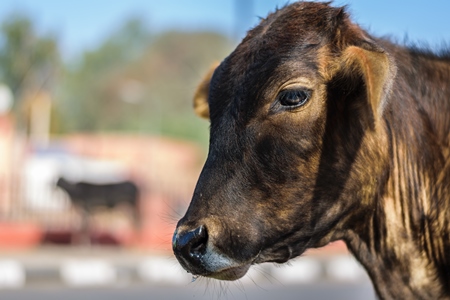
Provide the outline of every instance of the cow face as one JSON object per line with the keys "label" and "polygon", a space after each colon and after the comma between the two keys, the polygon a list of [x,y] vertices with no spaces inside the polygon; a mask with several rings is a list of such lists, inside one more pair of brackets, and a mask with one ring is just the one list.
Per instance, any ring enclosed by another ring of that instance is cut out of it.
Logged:
{"label": "cow face", "polygon": [[228,280],[241,278],[252,264],[264,262],[284,262],[303,253],[308,247],[318,247],[335,238],[339,238],[337,229],[342,223],[348,211],[359,207],[355,201],[368,196],[373,191],[361,190],[359,169],[364,167],[364,159],[378,159],[377,154],[364,147],[376,134],[385,94],[394,71],[386,54],[349,21],[343,9],[315,3],[296,3],[272,14],[248,34],[236,50],[205,78],[196,94],[195,105],[199,114],[210,119],[210,144],[208,156],[186,215],[179,221],[173,240],[173,248],[177,258],[184,268],[193,274]]}

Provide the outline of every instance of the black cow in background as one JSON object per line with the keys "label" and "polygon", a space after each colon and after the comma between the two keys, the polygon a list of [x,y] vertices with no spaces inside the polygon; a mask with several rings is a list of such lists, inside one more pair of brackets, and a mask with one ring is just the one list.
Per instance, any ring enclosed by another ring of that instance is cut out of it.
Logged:
{"label": "black cow in background", "polygon": [[62,177],[60,177],[57,181],[56,185],[66,191],[69,197],[71,202],[76,208],[80,209],[83,216],[81,232],[81,239],[86,242],[89,238],[89,216],[92,211],[97,208],[104,208],[111,209],[124,204],[129,206],[132,211],[132,215],[135,227],[139,227],[140,223],[139,211],[138,206],[139,190],[135,183],[128,181],[123,181],[115,183],[107,183],[73,182],[69,181]]}

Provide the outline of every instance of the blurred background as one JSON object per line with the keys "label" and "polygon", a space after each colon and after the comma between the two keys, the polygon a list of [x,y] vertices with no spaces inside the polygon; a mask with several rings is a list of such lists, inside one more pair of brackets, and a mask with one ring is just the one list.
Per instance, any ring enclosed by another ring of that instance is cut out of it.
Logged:
{"label": "blurred background", "polygon": [[[124,287],[128,299],[143,299],[150,295],[172,299],[179,297],[250,299],[271,299],[283,291],[285,298],[318,299],[325,297],[348,299],[374,299],[372,288],[365,273],[350,256],[342,243],[336,243],[321,250],[310,251],[305,257],[282,269],[262,265],[240,283],[231,287],[200,280],[192,282],[171,257],[171,236],[177,220],[184,214],[207,152],[209,123],[194,116],[191,107],[191,98],[198,82],[211,64],[225,58],[261,17],[286,4],[287,0],[183,1],[147,1],[143,0],[111,1],[1,0],[0,5],[0,298],[5,299],[51,299],[70,298],[73,291],[67,287],[83,287],[84,298],[98,299],[119,297],[120,293],[109,293],[112,287]],[[450,1],[362,1],[334,1],[335,5],[348,5],[354,20],[375,35],[389,35],[393,40],[441,49],[450,38]]]}

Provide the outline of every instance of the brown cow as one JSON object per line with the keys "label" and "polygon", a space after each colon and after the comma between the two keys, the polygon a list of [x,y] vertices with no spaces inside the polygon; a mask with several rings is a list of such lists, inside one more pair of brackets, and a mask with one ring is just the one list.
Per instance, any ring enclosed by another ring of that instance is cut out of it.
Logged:
{"label": "brown cow", "polygon": [[200,87],[196,101],[198,113],[211,119],[209,154],[186,215],[179,221],[173,240],[173,249],[181,265],[192,274],[227,280],[242,278],[251,265],[266,262],[282,263],[302,254],[308,248],[323,246],[332,241],[342,239],[368,272],[380,297],[384,299],[431,299],[450,298],[450,55],[399,46],[387,40],[374,38],[350,21],[344,8],[334,8],[325,3],[300,2],[285,7],[263,19]]}

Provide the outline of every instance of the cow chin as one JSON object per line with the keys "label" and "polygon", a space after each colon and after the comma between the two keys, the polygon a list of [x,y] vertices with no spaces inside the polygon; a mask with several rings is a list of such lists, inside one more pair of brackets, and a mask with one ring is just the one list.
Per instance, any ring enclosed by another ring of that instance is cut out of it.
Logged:
{"label": "cow chin", "polygon": [[232,267],[219,271],[215,273],[211,273],[208,277],[210,277],[216,279],[228,281],[233,281],[242,278],[246,274],[249,269],[251,265],[250,264],[246,264],[246,265]]}
{"label": "cow chin", "polygon": [[296,243],[290,243],[290,241],[285,241],[281,243],[273,245],[262,250],[253,262],[257,264],[264,263],[275,263],[282,264],[288,262],[289,260],[302,255],[312,244],[312,239],[308,237],[308,238],[299,239],[294,242]]}

